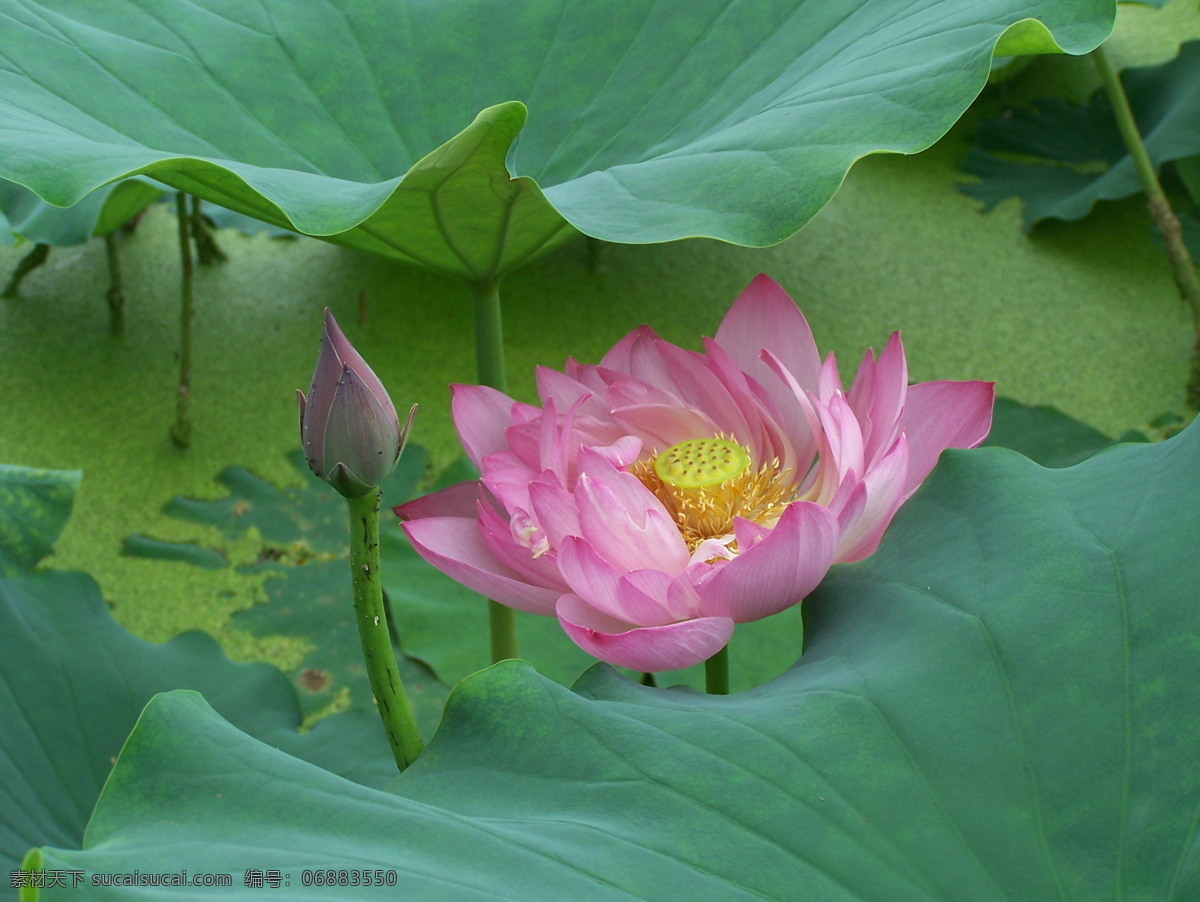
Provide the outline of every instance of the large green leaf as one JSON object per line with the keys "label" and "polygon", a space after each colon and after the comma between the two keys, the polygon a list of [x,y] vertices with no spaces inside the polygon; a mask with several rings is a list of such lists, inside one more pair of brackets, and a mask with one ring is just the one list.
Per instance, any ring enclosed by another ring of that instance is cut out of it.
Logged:
{"label": "large green leaf", "polygon": [[15,869],[28,846],[47,842],[78,847],[93,805],[121,747],[147,701],[158,692],[180,688],[197,689],[231,722],[260,739],[356,780],[382,786],[396,775],[377,716],[360,711],[329,718],[304,735],[296,732],[302,716],[295,695],[284,676],[268,664],[233,664],[210,637],[197,632],[186,633],[157,646],[126,633],[111,617],[95,583],[84,574],[55,571],[28,572],[57,536],[69,512],[79,473],[0,467],[0,563],[0,656],[0,874]]}
{"label": "large green leaf", "polygon": [[[1018,196],[1024,201],[1024,222],[1026,230],[1047,217],[1071,221],[1085,217],[1098,200],[1114,200],[1142,192],[1143,188],[1105,95],[1100,91],[1081,109],[1057,98],[1039,101],[1033,110],[1020,110],[980,124],[974,146],[963,165],[965,171],[980,178],[978,183],[960,186],[962,191],[983,202],[986,210],[1008,197]],[[1200,154],[1200,40],[1184,44],[1177,58],[1163,65],[1127,71],[1121,77],[1147,151],[1156,166]]]}
{"label": "large green leaf", "polygon": [[81,244],[93,236],[111,233],[143,210],[163,193],[163,187],[139,178],[134,178],[107,185],[88,195],[75,205],[65,209],[48,204],[31,191],[11,182],[0,182],[0,209],[15,234],[26,241],[58,247]]}
{"label": "large green leaf", "polygon": [[985,83],[992,53],[1087,52],[1109,34],[1116,5],[1110,0],[826,0],[818,5],[797,0],[633,0],[616,5],[550,0],[359,0],[322,3],[140,0],[88,5],[68,0],[1,0],[0,5],[0,174],[57,204],[71,204],[106,183],[138,172],[269,222],[469,279],[497,276],[581,232],[609,240],[643,244],[703,234],[752,246],[778,242],[798,229],[827,202],[857,158],[878,151],[913,152],[929,146],[958,118]]}
{"label": "large green leaf", "polygon": [[[727,698],[641,687],[597,666],[570,692],[519,663],[504,663],[465,680],[452,694],[441,729],[423,757],[401,777],[395,797],[355,785],[263,746],[223,722],[195,695],[172,694],[153,701],[128,742],[91,820],[83,852],[43,850],[28,863],[92,874],[146,872],[228,873],[235,883],[222,898],[251,898],[263,890],[241,886],[247,870],[278,869],[281,899],[380,898],[379,889],[305,887],[305,869],[394,869],[402,896],[423,899],[809,899],[813,900],[1190,899],[1200,894],[1200,784],[1194,723],[1200,704],[1200,562],[1193,552],[1200,540],[1200,426],[1166,442],[1118,447],[1073,468],[1048,470],[1004,449],[949,452],[930,481],[901,512],[876,555],[861,563],[838,568],[806,604],[808,647],[797,667],[767,686]],[[155,899],[210,898],[211,889],[155,889]],[[129,891],[91,889],[90,899],[129,899]],[[48,889],[46,899],[73,899],[72,889]]]}

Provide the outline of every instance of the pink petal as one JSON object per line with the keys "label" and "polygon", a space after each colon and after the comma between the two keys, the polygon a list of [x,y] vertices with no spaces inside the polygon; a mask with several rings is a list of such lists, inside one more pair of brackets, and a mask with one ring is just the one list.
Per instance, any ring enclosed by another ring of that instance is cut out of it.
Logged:
{"label": "pink petal", "polygon": [[574,492],[583,536],[611,564],[621,571],[657,569],[673,575],[683,571],[688,563],[687,547],[675,523],[659,501],[637,478],[626,472],[617,470],[597,454],[585,448],[580,455],[581,473]]}
{"label": "pink petal", "polygon": [[939,381],[915,384],[909,387],[904,411],[900,419],[900,428],[906,436],[909,462],[905,496],[911,495],[932,470],[941,452],[947,448],[969,448],[981,443],[990,431],[994,398],[994,383],[980,381]]}
{"label": "pink petal", "polygon": [[522,509],[514,510],[508,518],[491,507],[481,504],[478,509],[477,524],[485,546],[506,572],[531,585],[545,587],[564,592],[567,587],[558,571],[553,551],[537,523]]}
{"label": "pink petal", "polygon": [[558,602],[557,611],[560,624],[572,640],[592,656],[614,665],[646,672],[680,669],[705,661],[726,645],[733,634],[733,620],[721,617],[705,617],[652,627],[633,627],[598,612],[577,596],[566,595]]}
{"label": "pink petal", "polygon": [[658,340],[657,334],[648,326],[642,325],[632,331],[622,338],[606,353],[597,366],[602,369],[606,369],[621,373],[632,374],[633,370],[633,360],[636,353],[640,353],[639,348]]}
{"label": "pink petal", "polygon": [[703,412],[680,406],[676,403],[667,405],[645,404],[634,406],[613,408],[612,415],[625,429],[639,437],[646,448],[661,451],[679,442],[697,438],[713,437],[720,432],[718,426]]}
{"label": "pink petal", "polygon": [[760,357],[760,350],[770,350],[802,386],[808,389],[816,389],[821,361],[810,329],[804,317],[787,293],[769,277],[759,274],[739,296],[723,319],[714,338],[738,363],[743,370],[770,391],[769,384],[775,382]]}
{"label": "pink petal", "polygon": [[[815,407],[822,428],[821,467],[824,475],[832,467],[838,475],[836,486],[849,474],[854,474],[860,479],[866,468],[861,425],[844,396],[839,393],[835,395],[826,403]],[[823,490],[817,500],[828,505],[833,500],[827,491]]]}
{"label": "pink petal", "polygon": [[748,441],[755,460],[765,462],[778,458],[781,470],[791,470],[799,479],[799,460],[809,461],[815,452],[815,443],[805,417],[788,393],[787,404],[781,406],[777,399],[773,399],[757,381],[753,380],[742,371],[730,355],[712,339],[705,339],[705,348],[711,370],[736,400],[750,427]]}
{"label": "pink petal", "polygon": [[852,497],[844,506],[838,516],[841,533],[835,557],[835,562],[851,562],[860,560],[874,553],[884,532],[905,498],[906,475],[909,467],[905,436],[901,435],[891,450],[872,465],[865,478],[856,486]]}
{"label": "pink petal", "polygon": [[835,353],[831,351],[827,356],[820,370],[818,378],[818,389],[816,393],[822,403],[828,403],[834,396],[844,393]]}
{"label": "pink petal", "polygon": [[499,561],[487,548],[476,521],[453,517],[434,517],[403,523],[404,531],[421,557],[441,571],[474,591],[509,607],[541,615],[553,615],[556,602],[567,588],[531,585]]}
{"label": "pink petal", "polygon": [[899,429],[899,419],[905,403],[907,391],[907,366],[899,332],[894,332],[876,362],[871,350],[865,354],[849,394],[849,402],[862,426],[865,444],[865,457],[869,462],[892,447]]}
{"label": "pink petal", "polygon": [[455,484],[446,488],[412,500],[393,508],[394,513],[403,520],[413,520],[431,517],[453,517],[474,518],[480,496],[480,484],[476,479]]}
{"label": "pink petal", "polygon": [[537,479],[529,484],[529,497],[534,514],[545,533],[552,547],[558,548],[567,536],[579,536],[583,534],[574,497],[551,476]]}
{"label": "pink petal", "polygon": [[586,541],[569,536],[558,550],[557,564],[559,571],[573,592],[598,611],[624,623],[651,626],[668,624],[694,614],[695,610],[675,611],[670,609],[668,591],[671,580],[668,575],[659,571],[635,571],[623,574],[599,556]]}
{"label": "pink petal", "polygon": [[561,372],[539,365],[535,370],[535,377],[539,397],[544,405],[552,399],[559,410],[566,410],[585,396],[591,396],[583,408],[583,413],[592,416],[603,416],[606,411],[596,392],[580,382]]}
{"label": "pink petal", "polygon": [[495,389],[486,386],[455,384],[451,386],[452,392],[452,415],[462,444],[468,456],[477,469],[482,469],[482,460],[489,455],[510,449],[504,432],[513,424],[513,399]]}
{"label": "pink petal", "polygon": [[798,602],[816,587],[831,566],[838,536],[837,521],[828,509],[813,502],[794,502],[787,508],[770,534],[728,562],[714,568],[713,575],[702,581],[698,588],[706,611],[727,612],[735,622],[754,621],[781,611]]}

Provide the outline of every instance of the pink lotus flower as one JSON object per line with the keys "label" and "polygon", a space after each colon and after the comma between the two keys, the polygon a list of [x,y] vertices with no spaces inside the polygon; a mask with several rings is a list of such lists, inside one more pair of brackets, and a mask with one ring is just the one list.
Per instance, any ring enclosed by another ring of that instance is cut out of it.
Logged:
{"label": "pink lotus flower", "polygon": [[427,561],[474,590],[515,609],[557,617],[570,638],[596,658],[637,670],[658,671],[686,667],[709,658],[729,641],[735,623],[761,619],[801,601],[834,563],[860,560],[873,552],[897,509],[920,485],[944,448],[978,445],[990,428],[994,387],[986,382],[932,382],[909,386],[900,335],[894,334],[878,358],[868,350],[848,393],[844,391],[832,353],[822,363],[804,316],[778,284],[760,274],[740,296],[702,352],[681,349],[642,326],[625,337],[594,367],[569,360],[564,373],[539,367],[536,384],[543,407],[522,404],[489,387],[454,385],[452,410],[463,446],[482,478],[464,483],[395,508],[413,545]]}

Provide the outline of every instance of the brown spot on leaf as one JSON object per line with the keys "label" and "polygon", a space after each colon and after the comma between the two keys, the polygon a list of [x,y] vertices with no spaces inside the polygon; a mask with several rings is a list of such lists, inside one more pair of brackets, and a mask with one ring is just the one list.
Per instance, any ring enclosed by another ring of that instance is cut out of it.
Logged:
{"label": "brown spot on leaf", "polygon": [[302,688],[311,692],[318,692],[327,688],[330,683],[330,675],[325,671],[318,668],[310,668],[302,671],[298,676],[298,681]]}

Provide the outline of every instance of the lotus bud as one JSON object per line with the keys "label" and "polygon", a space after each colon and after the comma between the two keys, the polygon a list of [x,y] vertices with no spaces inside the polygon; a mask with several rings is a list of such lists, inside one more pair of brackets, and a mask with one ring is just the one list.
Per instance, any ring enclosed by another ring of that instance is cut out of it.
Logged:
{"label": "lotus bud", "polygon": [[382,383],[341,332],[331,312],[326,308],[322,343],[308,397],[298,390],[301,440],[307,462],[314,473],[347,498],[357,498],[378,486],[393,470],[405,446],[417,405],[410,409],[405,424],[401,428],[396,410]]}

